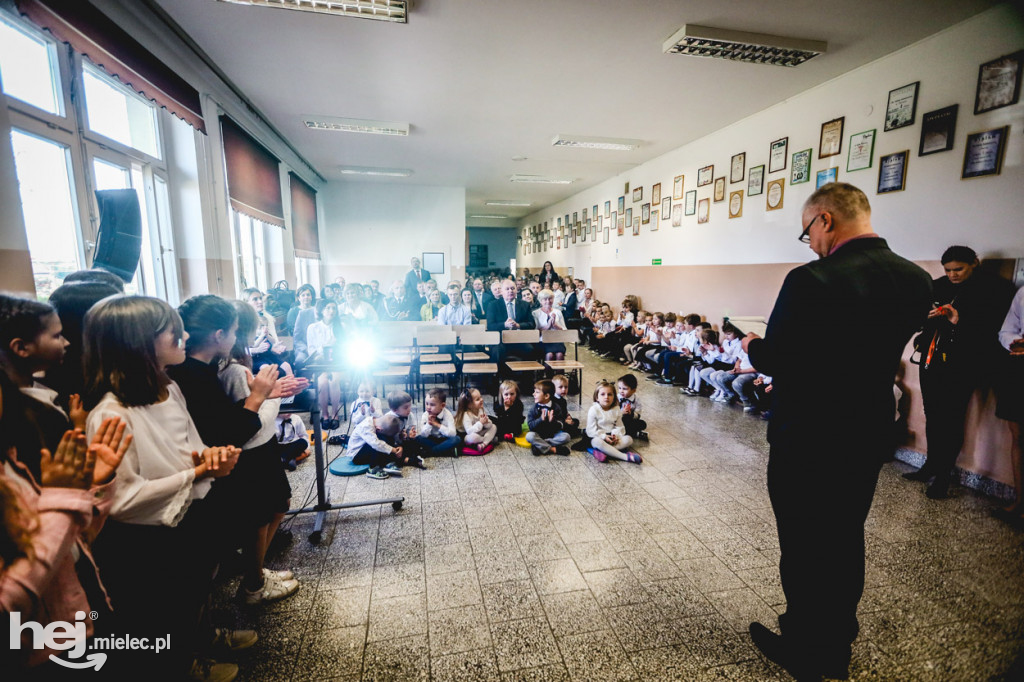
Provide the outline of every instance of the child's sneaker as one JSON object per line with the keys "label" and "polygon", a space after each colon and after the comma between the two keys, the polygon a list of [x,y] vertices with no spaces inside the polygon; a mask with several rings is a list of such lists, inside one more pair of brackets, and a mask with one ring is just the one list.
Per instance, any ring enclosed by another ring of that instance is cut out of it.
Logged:
{"label": "child's sneaker", "polygon": [[389,476],[395,476],[402,477],[402,473],[401,469],[397,464],[393,463],[389,463],[383,467],[383,471]]}
{"label": "child's sneaker", "polygon": [[649,434],[645,431],[641,431],[636,434],[636,439],[646,442],[650,441],[649,440]]}
{"label": "child's sneaker", "polygon": [[515,438],[514,434],[510,433],[509,433],[502,435],[502,439],[506,442],[514,442]]}
{"label": "child's sneaker", "polygon": [[717,403],[717,399],[721,396],[721,391],[719,390],[715,390],[712,394],[709,399],[712,401],[716,401]]}
{"label": "child's sneaker", "polygon": [[607,455],[600,451],[594,448],[588,448],[587,451],[590,454],[599,462],[605,462],[607,459]]}
{"label": "child's sneaker", "polygon": [[384,467],[379,466],[377,467],[372,467],[366,472],[366,476],[371,479],[382,480],[388,478],[388,473],[384,469]]}
{"label": "child's sneaker", "polygon": [[245,588],[244,583],[239,585],[238,596],[246,605],[253,605],[280,600],[292,595],[299,590],[299,582],[293,579],[280,579],[273,575],[264,574],[264,585],[253,592]]}
{"label": "child's sneaker", "polygon": [[641,464],[643,460],[641,456],[637,452],[630,451],[626,453],[628,462],[637,464]]}
{"label": "child's sneaker", "polygon": [[555,454],[561,456],[570,456],[570,450],[568,446],[563,445],[555,446]]}
{"label": "child's sneaker", "polygon": [[749,412],[753,412],[757,409],[756,408],[753,404],[749,403],[745,403],[744,405],[743,403],[743,411],[749,413]]}
{"label": "child's sneaker", "polygon": [[425,462],[423,458],[419,456],[412,456],[408,461],[409,465],[422,470],[426,470]]}
{"label": "child's sneaker", "polygon": [[543,447],[535,443],[531,444],[531,451],[534,456],[541,456],[549,454],[550,447]]}

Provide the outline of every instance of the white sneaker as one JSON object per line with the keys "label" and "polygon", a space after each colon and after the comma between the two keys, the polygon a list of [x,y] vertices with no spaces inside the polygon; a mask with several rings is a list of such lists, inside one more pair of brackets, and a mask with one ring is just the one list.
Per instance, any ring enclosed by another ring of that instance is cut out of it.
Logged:
{"label": "white sneaker", "polygon": [[264,585],[256,591],[250,591],[245,588],[243,583],[239,588],[239,595],[246,605],[254,605],[262,603],[277,601],[289,597],[299,590],[299,582],[294,579],[284,580],[271,576],[264,575]]}
{"label": "white sneaker", "polygon": [[291,570],[276,570],[264,568],[263,573],[264,578],[273,577],[282,580],[294,580],[295,576]]}
{"label": "white sneaker", "polygon": [[236,678],[238,673],[238,666],[231,663],[218,663],[212,659],[204,658],[195,658],[189,672],[189,679],[199,682],[230,682]]}
{"label": "white sneaker", "polygon": [[718,398],[722,397],[721,396],[721,390],[717,390],[710,396],[710,400],[713,401],[717,402]]}

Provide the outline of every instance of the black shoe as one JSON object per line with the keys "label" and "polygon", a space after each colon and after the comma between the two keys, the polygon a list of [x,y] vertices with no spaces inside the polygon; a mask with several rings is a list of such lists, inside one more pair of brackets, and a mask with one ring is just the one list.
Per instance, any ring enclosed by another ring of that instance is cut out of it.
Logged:
{"label": "black shoe", "polygon": [[645,431],[641,431],[636,434],[636,439],[647,442],[648,440],[649,442],[649,434]]}
{"label": "black shoe", "polygon": [[929,481],[935,476],[922,467],[922,468],[914,472],[909,472],[902,474],[902,477],[907,480],[923,482]]}
{"label": "black shoe", "polygon": [[928,487],[926,491],[926,496],[930,499],[938,500],[947,498],[948,496],[949,481],[937,477]]}
{"label": "black shoe", "polygon": [[657,374],[654,373],[647,375],[646,379],[655,380],[662,378],[662,374]]}
{"label": "black shoe", "polygon": [[666,386],[671,386],[674,382],[670,379],[664,377],[655,381],[656,384]]}
{"label": "black shoe", "polygon": [[818,682],[822,679],[822,672],[813,668],[807,661],[801,661],[797,652],[793,651],[786,641],[781,635],[777,635],[759,622],[752,622],[749,627],[749,633],[754,644],[765,657],[782,667],[788,672],[799,682],[811,681]]}
{"label": "black shoe", "polygon": [[590,446],[590,441],[584,438],[578,441],[572,445],[570,449],[577,452],[586,452]]}
{"label": "black shoe", "polygon": [[535,444],[531,444],[531,451],[534,456],[539,456],[546,455],[547,452],[541,450],[539,446]]}
{"label": "black shoe", "polygon": [[555,447],[555,454],[562,456],[570,456],[570,450],[568,446],[560,445]]}

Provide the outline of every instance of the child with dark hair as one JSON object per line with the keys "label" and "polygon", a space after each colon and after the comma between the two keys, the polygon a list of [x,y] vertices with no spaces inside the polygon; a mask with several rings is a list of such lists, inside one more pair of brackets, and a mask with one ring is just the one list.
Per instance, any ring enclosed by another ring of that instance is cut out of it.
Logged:
{"label": "child with dark hair", "polygon": [[107,297],[121,293],[121,291],[108,283],[96,281],[81,281],[68,284],[66,279],[64,284],[53,291],[48,299],[59,317],[63,328],[62,333],[68,343],[62,364],[47,369],[43,383],[58,393],[57,403],[67,410],[69,397],[73,394],[81,395],[84,391],[84,382],[82,366],[82,330],[85,315],[95,303]]}
{"label": "child with dark hair", "polygon": [[649,441],[649,436],[645,430],[648,423],[641,418],[641,404],[637,394],[638,382],[635,375],[628,373],[619,378],[616,385],[618,402],[622,417],[626,435],[638,440]]}
{"label": "child with dark hair", "polygon": [[443,389],[433,388],[427,392],[424,405],[424,411],[421,417],[418,433],[415,438],[422,448],[421,453],[425,456],[458,456],[458,447],[460,443],[454,417],[451,412],[446,406],[447,394]]}
{"label": "child with dark hair", "polygon": [[354,464],[366,464],[370,466],[366,477],[379,480],[387,479],[390,475],[402,476],[399,464],[404,455],[402,446],[394,444],[401,430],[401,423],[397,416],[389,412],[383,416],[364,419],[353,430],[348,441],[348,449]]}
{"label": "child with dark hair", "polygon": [[684,395],[693,396],[699,396],[704,383],[710,383],[711,376],[720,369],[725,369],[729,367],[728,363],[722,363],[723,352],[718,344],[719,336],[717,332],[711,329],[706,329],[701,331],[701,344],[698,349],[699,362],[695,362],[691,367],[688,385],[680,390]]}
{"label": "child with dark hair", "polygon": [[551,381],[554,386],[555,392],[552,399],[559,404],[560,408],[565,412],[564,430],[570,435],[570,438],[577,438],[581,432],[579,421],[569,413],[567,400],[570,386],[569,378],[563,374],[552,376]]}
{"label": "child with dark hair", "polygon": [[566,444],[571,438],[564,429],[565,411],[553,398],[556,389],[551,381],[542,380],[535,383],[533,395],[535,402],[527,416],[528,432],[525,439],[531,444],[531,451],[535,456],[553,453],[564,456],[569,455],[570,451]]}
{"label": "child with dark hair", "polygon": [[499,386],[499,397],[495,405],[495,421],[497,428],[497,437],[505,441],[512,441],[521,434],[524,418],[524,406],[520,398],[518,384],[511,380],[503,380]]}
{"label": "child with dark hair", "polygon": [[116,293],[124,293],[124,280],[117,275],[107,270],[100,268],[78,270],[69,274],[63,279],[62,285],[78,284],[86,282],[93,283],[100,283],[116,289]]}
{"label": "child with dark hair", "polygon": [[387,395],[389,410],[384,417],[391,416],[398,420],[399,430],[395,436],[388,435],[386,439],[390,444],[402,448],[402,456],[398,463],[402,465],[411,465],[421,469],[425,469],[424,460],[420,455],[424,445],[417,439],[417,429],[415,425],[407,425],[412,409],[412,397],[404,391],[394,391]]}

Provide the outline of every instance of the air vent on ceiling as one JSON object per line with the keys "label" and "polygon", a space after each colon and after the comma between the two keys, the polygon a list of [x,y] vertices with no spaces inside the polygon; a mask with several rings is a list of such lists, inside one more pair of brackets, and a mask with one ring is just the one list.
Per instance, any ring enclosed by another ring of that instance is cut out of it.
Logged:
{"label": "air vent on ceiling", "polygon": [[409,136],[409,124],[401,122],[380,121],[359,119],[315,116],[303,116],[303,122],[305,126],[311,129],[397,136]]}
{"label": "air vent on ceiling", "polygon": [[791,38],[762,34],[742,32],[689,24],[684,26],[663,44],[663,51],[671,54],[793,67],[827,51],[827,42]]}
{"label": "air vent on ceiling", "polygon": [[341,166],[340,171],[342,175],[357,175],[370,176],[393,177],[409,177],[414,172],[410,169],[373,167],[351,166]]}
{"label": "air vent on ceiling", "polygon": [[552,145],[558,147],[593,149],[621,151],[630,151],[640,146],[641,140],[595,137],[589,137],[573,135],[559,134],[552,141]]}
{"label": "air vent on ceiling", "polygon": [[510,178],[510,182],[519,183],[552,184],[570,184],[574,182],[574,179],[553,177],[536,175],[514,174]]}
{"label": "air vent on ceiling", "polygon": [[233,4],[269,7],[377,20],[395,23],[408,23],[408,0],[218,0]]}

